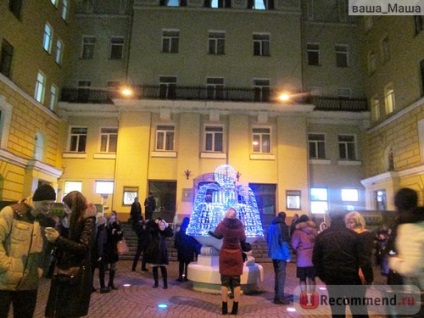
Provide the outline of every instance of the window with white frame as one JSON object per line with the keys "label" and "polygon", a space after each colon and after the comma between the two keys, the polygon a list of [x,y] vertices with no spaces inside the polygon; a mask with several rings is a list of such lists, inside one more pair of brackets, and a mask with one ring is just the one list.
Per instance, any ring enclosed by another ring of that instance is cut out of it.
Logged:
{"label": "window with white frame", "polygon": [[122,37],[113,37],[112,36],[110,45],[111,45],[110,59],[117,60],[119,60],[123,58],[124,38]]}
{"label": "window with white frame", "polygon": [[370,105],[371,103],[371,110],[372,118],[374,121],[378,121],[380,118],[380,102],[379,97],[380,96],[376,95],[372,97],[371,100]]}
{"label": "window with white frame", "polygon": [[316,66],[320,65],[320,49],[319,44],[315,43],[308,43],[307,46],[307,61],[308,65],[311,65]]}
{"label": "window with white frame", "polygon": [[35,93],[34,97],[38,102],[42,103],[44,102],[46,86],[46,76],[40,70],[37,75],[35,89]]}
{"label": "window with white frame", "polygon": [[324,159],[326,158],[325,149],[325,136],[324,134],[316,133],[309,133],[308,136],[309,156],[310,159]]}
{"label": "window with white frame", "polygon": [[388,85],[387,85],[384,90],[385,96],[385,106],[386,114],[389,114],[393,112],[395,107],[395,100],[394,89],[392,85],[392,84]]}
{"label": "window with white frame", "polygon": [[206,125],[204,128],[204,150],[207,152],[223,152],[223,128],[222,126],[210,125]]}
{"label": "window with white frame", "polygon": [[162,76],[159,78],[160,82],[160,93],[160,98],[165,99],[172,99],[176,97],[176,86],[177,78],[173,76]]}
{"label": "window with white frame", "polygon": [[53,112],[56,107],[58,100],[58,87],[56,85],[52,84],[50,88],[50,103],[49,107]]}
{"label": "window with white frame", "polygon": [[81,59],[93,59],[94,55],[94,50],[96,41],[96,37],[92,36],[83,36],[82,42],[82,46]]}
{"label": "window with white frame", "polygon": [[357,189],[341,189],[341,197],[342,201],[355,202],[357,202],[359,199],[359,193]]}
{"label": "window with white frame", "polygon": [[165,29],[163,30],[162,31],[162,53],[178,53],[179,49],[179,30],[171,30]]}
{"label": "window with white frame", "polygon": [[254,79],[253,81],[254,97],[254,101],[261,102],[265,102],[269,101],[270,97],[270,80],[268,79]]}
{"label": "window with white frame", "polygon": [[381,55],[383,63],[384,63],[390,60],[390,44],[388,36],[385,36],[381,41]]}
{"label": "window with white frame", "polygon": [[118,129],[116,128],[101,128],[100,137],[100,152],[116,153],[117,147]]}
{"label": "window with white frame", "polygon": [[356,136],[354,135],[349,135],[341,134],[343,135],[338,135],[339,157],[340,159],[345,160],[356,160]]}
{"label": "window with white frame", "polygon": [[53,31],[52,26],[48,23],[46,23],[44,28],[43,45],[44,50],[48,52],[48,53],[52,53],[51,52],[53,37]]}
{"label": "window with white frame", "polygon": [[64,45],[62,40],[61,39],[57,39],[56,44],[56,52],[55,59],[56,63],[60,65],[62,63],[63,53]]}
{"label": "window with white frame", "polygon": [[253,7],[252,8],[252,9],[259,10],[266,10],[266,4],[267,0],[252,0]]}
{"label": "window with white frame", "polygon": [[336,62],[336,66],[339,67],[347,67],[348,65],[348,46],[346,45],[338,44],[336,45],[335,46]]}
{"label": "window with white frame", "polygon": [[270,36],[269,34],[261,33],[254,33],[253,36],[253,55],[256,56],[270,56]]}
{"label": "window with white frame", "polygon": [[209,31],[209,37],[208,46],[209,44],[208,53],[211,54],[216,55],[220,55],[225,54],[225,37],[226,35],[224,31]]}
{"label": "window with white frame", "polygon": [[206,79],[207,97],[210,100],[218,100],[223,99],[224,85],[224,78],[220,78],[210,77]]}
{"label": "window with white frame", "polygon": [[87,128],[85,127],[71,127],[70,129],[69,144],[69,151],[72,152],[85,152],[86,150],[87,134]]}
{"label": "window with white frame", "polygon": [[96,194],[102,194],[104,195],[109,194],[113,194],[114,190],[114,183],[113,181],[109,181],[97,180],[95,182],[95,190]]}
{"label": "window with white frame", "polygon": [[64,194],[64,196],[69,193],[73,191],[77,191],[82,192],[82,182],[80,181],[65,181],[64,190],[63,196]]}
{"label": "window with white frame", "polygon": [[311,209],[311,213],[314,214],[325,214],[328,210],[328,192],[327,188],[312,188],[310,189]]}
{"label": "window with white frame", "polygon": [[372,49],[368,54],[368,72],[369,74],[373,74],[375,72],[377,65],[377,58],[375,53]]}
{"label": "window with white frame", "polygon": [[158,151],[173,151],[174,149],[175,128],[174,125],[158,125],[156,128],[156,145],[155,150]]}
{"label": "window with white frame", "polygon": [[255,153],[270,153],[271,151],[271,130],[270,128],[262,127],[255,127],[253,128],[252,129],[252,151]]}
{"label": "window with white frame", "polygon": [[61,16],[63,20],[67,20],[69,8],[69,5],[68,0],[62,0],[62,11]]}

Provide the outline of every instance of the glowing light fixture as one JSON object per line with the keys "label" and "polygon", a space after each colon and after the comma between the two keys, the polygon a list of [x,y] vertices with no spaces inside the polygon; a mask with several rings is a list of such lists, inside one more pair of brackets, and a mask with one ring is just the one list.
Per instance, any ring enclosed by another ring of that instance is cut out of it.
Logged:
{"label": "glowing light fixture", "polygon": [[279,100],[283,102],[289,101],[291,98],[291,96],[287,93],[281,93],[279,96]]}
{"label": "glowing light fixture", "polygon": [[288,307],[287,310],[289,312],[296,312],[296,309],[292,307]]}
{"label": "glowing light fixture", "polygon": [[132,285],[127,283],[122,285],[125,287],[130,287]]}
{"label": "glowing light fixture", "polygon": [[133,89],[127,86],[122,88],[121,89],[121,94],[126,97],[131,97],[134,93]]}
{"label": "glowing light fixture", "polygon": [[159,303],[157,307],[160,309],[167,309],[168,307],[168,305],[164,303]]}

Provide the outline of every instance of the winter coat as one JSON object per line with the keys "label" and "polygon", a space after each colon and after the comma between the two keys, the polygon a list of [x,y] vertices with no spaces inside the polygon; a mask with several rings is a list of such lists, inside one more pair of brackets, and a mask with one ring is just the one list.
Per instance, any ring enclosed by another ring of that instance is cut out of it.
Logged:
{"label": "winter coat", "polygon": [[374,247],[374,239],[375,237],[373,233],[367,230],[364,231],[358,234],[359,238],[359,242],[361,245],[362,250],[366,257],[367,257],[367,261],[361,266],[361,269],[365,278],[367,284],[371,284],[373,282],[374,278],[372,260],[372,255]]}
{"label": "winter coat", "polygon": [[136,232],[138,240],[138,249],[142,250],[148,246],[150,238],[150,235],[147,229],[147,220],[138,223],[135,225],[134,230]]}
{"label": "winter coat", "polygon": [[174,246],[177,250],[177,260],[181,262],[189,263],[194,260],[196,252],[196,246],[199,244],[195,238],[186,234],[185,229],[183,230],[179,230],[175,235]]}
{"label": "winter coat", "polygon": [[107,233],[106,229],[105,224],[102,224],[97,226],[95,243],[93,245],[92,258],[93,264],[96,264],[98,259],[101,257],[101,258],[105,259],[107,247]]}
{"label": "winter coat", "polygon": [[132,221],[133,225],[143,220],[142,214],[142,210],[141,205],[139,202],[133,202],[131,206],[130,214]]}
{"label": "winter coat", "polygon": [[61,268],[73,267],[83,265],[84,269],[78,282],[74,285],[58,281],[53,275],[45,313],[45,317],[54,317],[58,316],[69,317],[79,317],[87,315],[89,309],[89,305],[92,285],[91,254],[95,238],[95,216],[85,218],[77,224],[73,233],[70,232],[68,238],[61,236],[54,242],[55,250],[55,254],[57,258],[57,265]]}
{"label": "winter coat", "polygon": [[220,222],[214,232],[215,237],[223,237],[223,243],[219,253],[219,271],[221,275],[228,276],[240,276],[243,272],[243,260],[241,246],[240,242],[246,240],[244,226],[240,220],[235,218],[224,218],[224,220]]}
{"label": "winter coat", "polygon": [[291,242],[292,246],[296,251],[296,263],[297,267],[313,267],[312,259],[312,255],[316,237],[318,234],[315,223],[312,221],[308,221],[306,222],[301,222],[296,224],[294,232],[292,234]]}
{"label": "winter coat", "polygon": [[169,261],[167,245],[166,239],[173,236],[173,230],[168,226],[164,231],[160,231],[158,224],[153,221],[149,221],[147,224],[147,230],[150,236],[149,243],[146,249],[145,259],[147,263],[154,265],[168,265]]}
{"label": "winter coat", "polygon": [[284,220],[278,217],[275,217],[268,229],[267,235],[268,255],[272,260],[280,260],[289,261],[291,258],[289,243],[289,228],[286,224]]}
{"label": "winter coat", "polygon": [[30,198],[15,205],[7,206],[0,211],[0,290],[13,290],[17,291],[26,290],[34,290],[38,288],[38,283],[43,271],[44,253],[44,247],[47,243],[43,234],[45,226],[54,226],[55,222],[52,219],[42,215],[37,216],[37,219],[33,217],[31,213],[32,207],[32,201]]}
{"label": "winter coat", "polygon": [[105,262],[108,263],[115,263],[120,260],[119,259],[119,255],[117,245],[119,241],[123,239],[123,233],[119,222],[116,221],[111,224],[112,223],[108,223],[106,226],[107,240],[105,251]]}

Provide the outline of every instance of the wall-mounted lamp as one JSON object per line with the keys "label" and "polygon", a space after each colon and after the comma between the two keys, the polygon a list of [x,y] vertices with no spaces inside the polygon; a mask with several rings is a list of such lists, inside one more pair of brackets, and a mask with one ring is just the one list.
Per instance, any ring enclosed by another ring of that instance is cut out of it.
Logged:
{"label": "wall-mounted lamp", "polygon": [[241,176],[241,173],[238,171],[237,170],[236,177],[237,182],[238,182]]}
{"label": "wall-mounted lamp", "polygon": [[188,180],[191,174],[191,171],[187,169],[187,170],[184,171],[187,181]]}

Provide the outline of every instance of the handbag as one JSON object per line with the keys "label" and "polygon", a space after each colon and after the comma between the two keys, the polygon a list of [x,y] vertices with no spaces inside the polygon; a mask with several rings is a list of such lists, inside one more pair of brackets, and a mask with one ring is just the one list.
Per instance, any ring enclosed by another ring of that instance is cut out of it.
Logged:
{"label": "handbag", "polygon": [[121,255],[125,254],[129,252],[129,248],[125,239],[124,237],[122,240],[118,241],[117,246],[118,254]]}
{"label": "handbag", "polygon": [[65,269],[61,268],[56,265],[54,269],[53,275],[56,280],[62,283],[67,283],[65,284],[73,285],[77,284],[80,280],[83,272],[85,270],[85,266],[84,265],[71,267]]}

